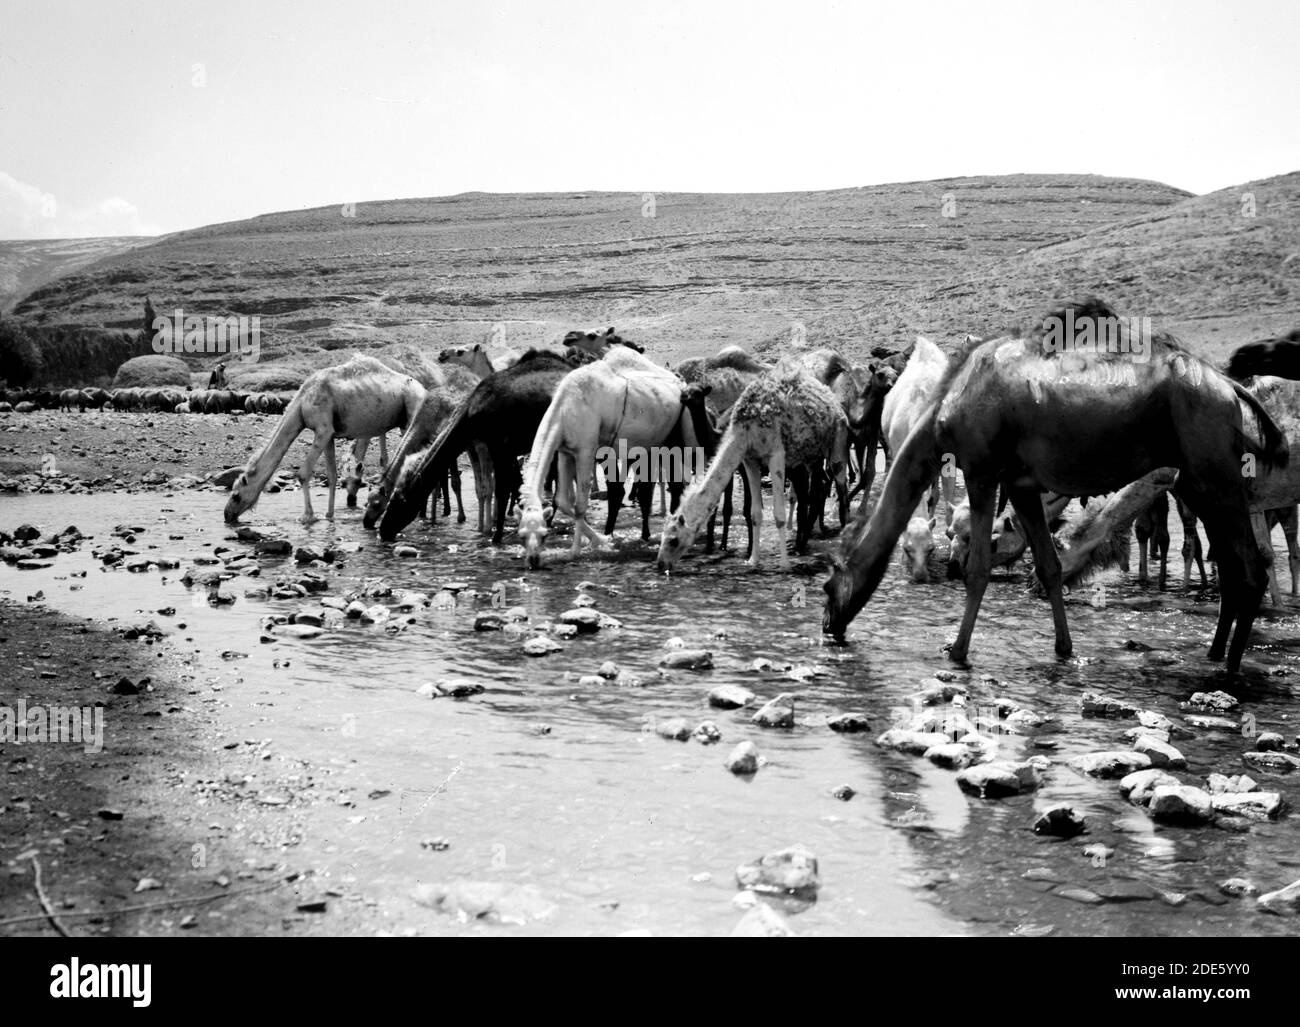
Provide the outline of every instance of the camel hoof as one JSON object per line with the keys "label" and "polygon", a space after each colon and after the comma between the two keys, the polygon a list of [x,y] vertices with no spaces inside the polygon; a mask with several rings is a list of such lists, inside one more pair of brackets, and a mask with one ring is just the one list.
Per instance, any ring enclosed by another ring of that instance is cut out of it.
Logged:
{"label": "camel hoof", "polygon": [[462,513],[458,514],[457,523],[465,523],[467,517]]}
{"label": "camel hoof", "polygon": [[318,518],[313,514],[304,514],[299,518],[299,522],[303,524],[310,524],[315,522]]}

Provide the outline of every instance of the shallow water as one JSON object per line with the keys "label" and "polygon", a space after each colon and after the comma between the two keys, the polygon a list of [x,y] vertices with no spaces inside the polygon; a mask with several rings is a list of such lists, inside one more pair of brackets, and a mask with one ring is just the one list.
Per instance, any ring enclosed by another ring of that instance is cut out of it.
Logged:
{"label": "shallow water", "polygon": [[[1126,748],[1119,735],[1134,722],[1081,718],[1077,699],[1085,688],[1114,695],[1178,719],[1180,700],[1223,684],[1205,655],[1218,601],[1135,586],[1129,576],[1106,575],[1106,607],[1090,606],[1091,589],[1068,600],[1076,658],[1056,660],[1047,605],[1027,595],[1019,575],[996,578],[986,597],[964,681],[974,704],[1000,695],[1060,720],[1027,737],[998,736],[1007,755],[1047,752],[1056,762],[1037,794],[990,802],[965,797],[950,772],[873,745],[923,679],[950,667],[940,648],[955,632],[962,601],[960,583],[914,585],[893,571],[839,648],[820,637],[823,541],[790,572],[749,572],[737,558],[693,558],[671,577],[657,575],[626,511],[616,549],[570,562],[567,535],[552,536],[545,569],[524,574],[517,545],[493,550],[467,524],[418,522],[406,535],[421,557],[399,559],[361,527],[359,510],[304,528],[296,492],[267,496],[243,523],[305,543],[353,548],[325,594],[339,597],[371,578],[430,593],[447,580],[468,583],[451,609],[422,608],[398,635],[350,621],[318,638],[258,643],[262,618],[316,602],[245,598],[243,592],[294,568],[293,560],[262,559],[262,577],[232,581],[236,604],[216,609],[178,580],[193,557],[229,542],[217,492],[25,497],[0,500],[0,524],[77,525],[102,544],[115,523],[146,526],[133,549],[182,556],[182,571],[102,569],[87,544],[45,571],[0,570],[0,589],[19,599],[42,588],[50,605],[69,614],[134,623],[174,605],[175,645],[197,651],[199,690],[221,687],[218,715],[233,738],[270,738],[273,750],[326,771],[320,792],[348,792],[356,808],[321,801],[304,815],[309,840],[329,876],[400,908],[415,884],[464,878],[533,885],[556,907],[549,917],[522,925],[461,924],[411,903],[406,921],[423,931],[612,934],[639,928],[662,934],[728,933],[737,922],[735,866],[798,842],[818,855],[823,885],[817,902],[790,919],[796,932],[815,934],[1063,933],[1108,934],[1288,933],[1286,921],[1255,912],[1252,900],[1218,900],[1216,882],[1245,875],[1266,891],[1300,878],[1296,820],[1253,825],[1249,832],[1156,826],[1119,796],[1116,782],[1087,779],[1061,764],[1079,752]],[[1260,620],[1239,695],[1258,728],[1295,736],[1293,678],[1268,674],[1300,660],[1300,618],[1292,603]],[[563,651],[540,659],[522,655],[520,637],[472,629],[502,581],[507,605],[523,605],[537,623],[573,607],[579,585],[624,626],[565,641]],[[709,710],[704,695],[719,683],[743,684],[764,698],[794,692],[799,724],[790,731],[760,729],[745,711]],[[1106,891],[1129,879],[1192,897],[1176,907],[1158,898],[1082,906],[1021,875],[1046,866],[1066,884]],[[1245,771],[1239,755],[1251,745],[1241,734],[1203,731],[1176,744],[1190,760],[1185,779]],[[1090,833],[1069,841],[1040,839],[1029,830],[1038,810],[1065,800],[1089,817]],[[722,743],[671,742],[652,732],[658,718],[716,721]],[[657,666],[671,637],[714,653],[713,670],[659,672]],[[748,738],[769,761],[751,780],[734,777],[721,766],[729,749]],[[475,679],[488,690],[467,700],[421,698],[416,686],[448,677]],[[642,679],[642,687],[577,684],[607,659]],[[870,714],[872,732],[840,736],[825,727],[826,717],[845,710]],[[817,671],[810,680],[748,669],[757,656]],[[1251,773],[1265,788],[1290,793],[1296,780]],[[1095,841],[1117,850],[1100,866],[1081,851]],[[446,852],[426,852],[419,840],[441,835],[451,843]],[[830,795],[842,783],[859,793],[847,803]]]}

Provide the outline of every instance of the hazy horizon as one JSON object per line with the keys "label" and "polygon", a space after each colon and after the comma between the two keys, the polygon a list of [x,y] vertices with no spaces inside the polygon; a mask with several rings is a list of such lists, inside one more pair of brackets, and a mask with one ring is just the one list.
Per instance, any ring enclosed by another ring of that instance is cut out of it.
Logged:
{"label": "hazy horizon", "polygon": [[89,5],[65,1],[8,10],[0,18],[0,137],[21,144],[0,154],[0,239],[27,240],[163,234],[275,212],[354,202],[478,193],[743,193],[820,191],[903,182],[1007,174],[1090,174],[1150,180],[1200,194],[1300,169],[1290,77],[1300,12],[1283,0],[1257,0],[1229,6],[1206,0],[1132,8],[1116,0],[1047,9],[1012,1],[978,9],[949,2],[869,9],[816,1],[798,8],[725,2],[689,8],[638,2],[612,9],[584,0],[560,0],[542,7],[509,0],[495,7],[403,0],[383,6],[234,2],[219,7],[188,0],[157,6],[138,0]]}

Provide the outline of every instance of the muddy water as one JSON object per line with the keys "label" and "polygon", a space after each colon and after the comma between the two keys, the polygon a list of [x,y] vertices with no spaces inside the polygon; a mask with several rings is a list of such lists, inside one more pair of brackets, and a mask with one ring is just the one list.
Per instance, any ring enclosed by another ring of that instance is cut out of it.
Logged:
{"label": "muddy water", "polygon": [[[960,673],[975,703],[999,695],[1058,720],[1029,737],[999,736],[1006,755],[1049,754],[1056,762],[1037,794],[991,803],[965,797],[949,772],[873,745],[923,679],[949,667],[940,649],[955,631],[962,595],[958,584],[914,585],[892,572],[842,648],[825,645],[820,634],[821,543],[790,572],[749,573],[736,559],[695,558],[669,579],[651,570],[652,552],[625,526],[613,551],[569,562],[566,536],[552,537],[547,568],[524,575],[517,547],[487,548],[468,524],[418,524],[406,535],[421,557],[397,559],[346,510],[335,523],[298,526],[299,495],[267,496],[245,522],[301,542],[352,549],[328,593],[339,597],[369,578],[434,594],[448,580],[467,583],[453,607],[420,609],[399,634],[352,621],[315,639],[259,642],[261,619],[314,602],[249,599],[242,592],[294,567],[264,557],[262,579],[235,579],[236,604],[214,609],[179,582],[180,572],[103,570],[85,548],[41,571],[0,570],[0,589],[19,599],[40,589],[61,612],[133,623],[174,605],[172,642],[197,654],[196,690],[221,698],[210,706],[232,739],[270,739],[272,750],[315,768],[317,800],[344,794],[356,805],[319,800],[306,809],[302,856],[344,888],[377,900],[401,926],[432,932],[726,934],[742,915],[733,905],[735,865],[797,841],[818,855],[824,884],[818,902],[791,918],[795,931],[812,934],[1071,933],[1096,934],[1287,933],[1287,922],[1255,912],[1248,900],[1218,898],[1217,881],[1245,875],[1266,891],[1300,878],[1300,820],[1255,825],[1248,831],[1159,827],[1119,797],[1116,783],[1085,778],[1062,764],[1076,753],[1119,748],[1127,722],[1081,718],[1077,698],[1085,688],[1116,695],[1178,719],[1180,700],[1221,683],[1205,658],[1216,601],[1182,593],[1180,580],[1162,595],[1116,574],[1105,576],[1105,607],[1090,592],[1069,599],[1076,658],[1056,660],[1046,606],[1026,594],[1019,576],[994,579],[974,641],[971,669]],[[0,502],[0,524],[78,525],[103,542],[114,523],[146,526],[134,549],[194,558],[228,542],[217,493],[16,498]],[[1240,695],[1257,728],[1296,736],[1293,678],[1271,673],[1297,667],[1300,619],[1292,605],[1261,620]],[[462,924],[410,902],[414,886],[458,878],[534,886],[555,908],[545,919],[518,925]],[[539,659],[522,655],[520,638],[472,629],[500,582],[508,605],[524,605],[536,623],[572,607],[584,581],[598,608],[624,625],[565,641],[563,651]],[[760,729],[742,712],[708,710],[705,692],[721,683],[743,684],[764,698],[795,692],[799,724],[791,731]],[[1189,759],[1188,781],[1211,772],[1240,773],[1249,740],[1234,732],[1201,731],[1176,743]],[[1037,810],[1064,800],[1089,817],[1090,833],[1069,841],[1039,839],[1029,830]],[[665,740],[652,729],[670,717],[716,720],[724,737],[718,746]],[[670,638],[714,652],[714,670],[659,672],[658,664]],[[751,780],[734,777],[721,766],[727,750],[747,738],[769,761]],[[448,677],[475,679],[487,690],[466,700],[421,698],[416,686]],[[641,679],[641,685],[578,685],[606,659]],[[874,723],[868,734],[835,735],[825,719],[842,711],[864,711]],[[1085,906],[1053,892],[1073,884],[1113,898]],[[1295,793],[1295,780],[1251,774],[1267,788]],[[759,656],[798,671],[750,671]],[[1116,850],[1102,861],[1082,853],[1096,841]],[[841,783],[858,792],[846,803],[830,794]],[[436,836],[451,844],[439,853],[419,845]],[[1023,878],[1045,867],[1058,883]]]}

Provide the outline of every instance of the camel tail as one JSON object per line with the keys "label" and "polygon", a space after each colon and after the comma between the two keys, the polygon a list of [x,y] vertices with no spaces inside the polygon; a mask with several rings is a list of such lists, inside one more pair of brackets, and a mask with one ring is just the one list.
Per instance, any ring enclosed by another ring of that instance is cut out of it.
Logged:
{"label": "camel tail", "polygon": [[1289,461],[1289,446],[1286,436],[1259,400],[1248,390],[1238,382],[1232,381],[1232,385],[1238,396],[1254,413],[1259,426],[1262,439],[1258,442],[1243,432],[1247,451],[1256,456],[1266,468],[1280,469],[1286,467]]}
{"label": "camel tail", "polygon": [[824,630],[838,638],[842,637],[848,625],[871,597],[884,576],[899,538],[939,470],[942,458],[935,431],[940,401],[934,400],[897,453],[886,476],[882,494],[874,512],[869,518],[861,511],[845,533],[840,558],[827,586],[828,600],[823,622]]}

